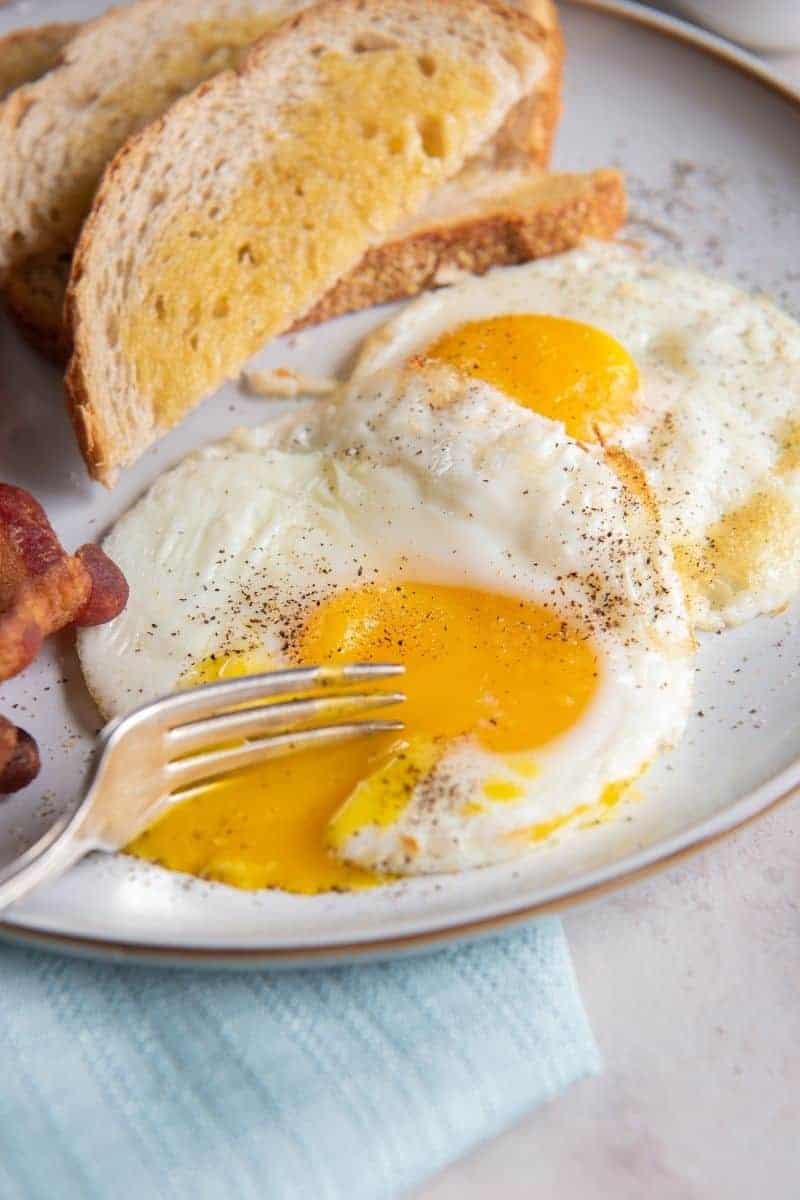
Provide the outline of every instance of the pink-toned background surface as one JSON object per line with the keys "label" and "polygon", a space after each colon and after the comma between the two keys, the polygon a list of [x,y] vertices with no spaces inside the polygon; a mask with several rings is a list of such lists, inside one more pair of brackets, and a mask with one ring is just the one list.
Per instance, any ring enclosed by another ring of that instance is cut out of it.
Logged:
{"label": "pink-toned background surface", "polygon": [[798,1124],[800,1096],[800,904],[800,802],[794,803],[691,862],[596,908],[567,917],[565,924],[586,1008],[605,1060],[604,1074],[584,1082],[427,1186],[417,1200],[706,1200],[750,1200],[757,1195],[783,1200],[796,1196],[800,1171]]}

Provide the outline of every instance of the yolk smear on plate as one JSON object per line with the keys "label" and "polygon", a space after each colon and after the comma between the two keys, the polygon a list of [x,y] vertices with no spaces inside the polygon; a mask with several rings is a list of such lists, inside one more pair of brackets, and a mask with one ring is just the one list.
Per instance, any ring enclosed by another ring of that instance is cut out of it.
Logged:
{"label": "yolk smear on plate", "polygon": [[623,797],[634,799],[633,785],[646,769],[648,764],[644,764],[635,776],[611,782],[604,787],[596,804],[584,804],[577,806],[569,812],[564,813],[525,829],[515,831],[509,836],[516,841],[524,841],[534,844],[540,843],[551,837],[553,833],[584,818],[590,818],[594,824],[608,819],[610,813]]}
{"label": "yolk smear on plate", "polygon": [[[535,603],[495,593],[424,583],[362,586],[336,593],[313,610],[300,634],[291,658],[298,663],[341,665],[354,662],[399,662],[407,668],[400,684],[408,699],[400,710],[383,710],[404,720],[404,731],[272,761],[200,788],[164,816],[128,849],[167,867],[246,888],[278,887],[300,893],[366,887],[381,881],[377,876],[339,860],[331,847],[365,823],[388,825],[402,813],[417,780],[432,768],[450,740],[469,735],[489,751],[506,754],[535,749],[569,729],[579,719],[598,687],[599,661],[588,639],[556,614]],[[198,683],[264,668],[263,660],[221,655],[196,668],[187,682]]]}
{"label": "yolk smear on plate", "polygon": [[491,384],[522,405],[548,418],[562,422],[570,436],[586,441],[598,441],[598,435],[617,428],[635,408],[639,384],[637,365],[622,345],[606,332],[584,323],[550,315],[521,313],[471,321],[443,334],[426,349],[424,357],[448,363],[462,374]]}

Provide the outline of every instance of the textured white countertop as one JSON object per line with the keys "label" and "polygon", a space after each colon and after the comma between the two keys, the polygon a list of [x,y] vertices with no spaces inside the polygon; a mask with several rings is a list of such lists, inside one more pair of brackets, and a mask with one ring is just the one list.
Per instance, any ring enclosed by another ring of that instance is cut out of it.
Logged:
{"label": "textured white countertop", "polygon": [[[420,1192],[417,1200],[684,1200],[794,1200],[800,1191],[800,800],[796,800],[701,855],[595,907],[567,916],[565,923],[586,1007],[606,1064],[602,1075],[581,1083],[507,1133],[445,1172]],[[800,87],[800,55],[773,57],[772,67]]]}
{"label": "textured white countertop", "polygon": [[420,1200],[551,1200],[644,1200],[750,1200],[761,1193],[777,1200],[797,1197],[800,1184],[800,1003],[800,801],[795,801],[700,856],[594,908],[570,915],[565,921],[584,1001],[605,1061],[603,1075],[582,1082],[494,1142],[448,1170],[421,1193]]}

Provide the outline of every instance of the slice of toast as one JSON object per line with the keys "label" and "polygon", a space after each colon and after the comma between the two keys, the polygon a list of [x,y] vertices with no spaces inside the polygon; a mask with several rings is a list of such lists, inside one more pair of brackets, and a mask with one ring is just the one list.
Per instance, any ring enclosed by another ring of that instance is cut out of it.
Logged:
{"label": "slice of toast", "polygon": [[63,22],[16,30],[0,38],[0,100],[21,85],[37,79],[55,66],[65,45],[74,37],[81,26],[77,23]]}
{"label": "slice of toast", "polygon": [[478,165],[443,187],[421,213],[404,223],[391,238],[367,251],[357,268],[336,283],[294,327],[301,328],[377,304],[407,298],[425,289],[452,282],[460,273],[483,274],[492,267],[511,265],[568,251],[586,238],[609,239],[625,221],[627,202],[622,176],[613,168],[586,173],[551,173],[536,166],[488,170]]}
{"label": "slice of toast", "polygon": [[[535,165],[505,168],[472,163],[435,194],[421,212],[393,232],[385,242],[368,250],[358,266],[333,286],[295,326],[307,326],[372,305],[408,297],[438,283],[443,272],[462,271],[480,274],[494,266],[509,265],[562,252],[588,237],[609,239],[623,225],[626,212],[626,196],[620,172],[608,169],[587,173],[550,173]],[[32,342],[56,361],[65,361],[69,354],[69,341],[61,316],[72,256],[65,254],[60,258],[31,262],[17,291],[14,277],[6,298],[18,323]]]}
{"label": "slice of toast", "polygon": [[29,255],[72,248],[105,166],[128,137],[159,115],[177,98],[220,71],[235,65],[251,43],[309,4],[309,0],[140,0],[86,23],[64,47],[60,64],[41,78],[14,91],[0,107],[0,274]]}
{"label": "slice of toast", "polygon": [[[33,86],[20,89],[0,111],[0,278],[9,307],[28,339],[52,357],[64,360],[70,349],[63,325],[63,302],[72,250],[103,169],[128,137],[163,112],[174,99],[225,67],[236,64],[253,38],[307,7],[311,0],[137,0],[83,26],[66,48],[61,65]],[[508,141],[523,142],[533,161],[545,165],[549,158],[559,114],[563,46],[553,0],[511,0],[539,24],[547,67],[498,137],[493,153],[504,155]],[[45,30],[30,29],[15,34],[21,47],[45,39]],[[4,59],[0,40],[0,79]]]}
{"label": "slice of toast", "polygon": [[525,14],[493,0],[327,0],[285,23],[251,50],[239,72],[224,71],[183,99],[123,148],[109,166],[76,249],[67,297],[67,319],[74,347],[66,379],[75,426],[90,474],[106,483],[271,337],[293,326],[343,276],[495,138],[547,69],[541,28]]}

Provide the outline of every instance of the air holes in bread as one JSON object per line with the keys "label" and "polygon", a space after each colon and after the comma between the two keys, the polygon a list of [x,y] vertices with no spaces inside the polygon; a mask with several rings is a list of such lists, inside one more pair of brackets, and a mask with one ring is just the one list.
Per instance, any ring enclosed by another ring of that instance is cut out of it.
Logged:
{"label": "air holes in bread", "polygon": [[371,52],[384,49],[396,49],[400,43],[395,38],[378,32],[365,32],[355,38],[351,45],[354,53],[358,54]]}
{"label": "air holes in bread", "polygon": [[443,158],[446,153],[446,133],[443,118],[439,116],[428,116],[421,121],[418,127],[424,151],[427,156],[433,158]]}

